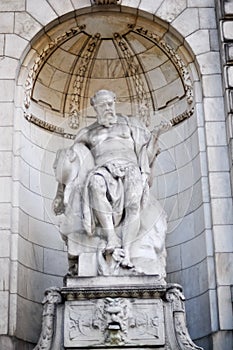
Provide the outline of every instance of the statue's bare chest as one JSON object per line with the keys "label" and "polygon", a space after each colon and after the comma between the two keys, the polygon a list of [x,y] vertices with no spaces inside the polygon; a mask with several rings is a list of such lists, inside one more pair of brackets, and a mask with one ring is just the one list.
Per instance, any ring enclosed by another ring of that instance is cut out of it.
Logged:
{"label": "statue's bare chest", "polygon": [[113,126],[109,127],[98,126],[98,127],[90,131],[89,140],[91,148],[96,146],[106,141],[114,139],[114,140],[121,139],[129,139],[131,138],[131,134],[130,129],[127,124],[114,124]]}

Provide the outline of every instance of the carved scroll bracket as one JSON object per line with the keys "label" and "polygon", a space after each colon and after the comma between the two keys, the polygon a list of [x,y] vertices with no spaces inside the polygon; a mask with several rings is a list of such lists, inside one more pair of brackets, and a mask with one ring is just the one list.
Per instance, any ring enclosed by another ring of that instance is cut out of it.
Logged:
{"label": "carved scroll bracket", "polygon": [[171,285],[167,290],[166,295],[165,297],[168,302],[172,304],[173,318],[174,328],[176,336],[176,338],[180,347],[179,348],[183,350],[204,350],[196,345],[195,345],[189,335],[186,323],[185,310],[185,298],[182,291],[182,287],[179,285]]}
{"label": "carved scroll bracket", "polygon": [[56,313],[56,306],[62,302],[62,298],[60,293],[60,289],[56,287],[51,287],[45,291],[45,295],[43,300],[42,302],[43,306],[42,323],[42,329],[39,340],[34,350],[50,350],[51,348],[52,343],[54,334],[54,321]]}

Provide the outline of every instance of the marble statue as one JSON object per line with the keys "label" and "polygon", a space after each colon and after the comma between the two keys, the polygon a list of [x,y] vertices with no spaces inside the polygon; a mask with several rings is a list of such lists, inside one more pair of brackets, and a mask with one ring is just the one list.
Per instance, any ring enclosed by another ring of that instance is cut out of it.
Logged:
{"label": "marble statue", "polygon": [[54,169],[58,187],[56,196],[53,202],[53,210],[56,215],[62,215],[60,233],[67,244],[70,267],[70,274],[80,274],[79,261],[84,254],[83,262],[92,261],[92,265],[96,265],[96,273],[100,275],[137,274],[152,274],[165,278],[165,236],[167,227],[166,214],[150,190],[153,178],[151,169],[159,152],[158,141],[159,135],[171,127],[170,123],[162,123],[151,132],[138,118],[116,114],[115,105],[116,96],[112,91],[100,90],[90,99],[97,116],[97,121],[79,131],[71,147],[64,149],[58,150],[54,164]]}

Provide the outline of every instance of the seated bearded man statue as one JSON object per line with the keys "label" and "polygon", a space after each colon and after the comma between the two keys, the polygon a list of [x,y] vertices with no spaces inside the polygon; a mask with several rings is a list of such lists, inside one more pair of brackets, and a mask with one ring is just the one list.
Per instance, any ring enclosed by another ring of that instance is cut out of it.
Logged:
{"label": "seated bearded man statue", "polygon": [[[81,198],[82,223],[85,231],[89,236],[99,235],[105,239],[106,243],[104,255],[113,255],[116,250],[121,252],[120,266],[124,268],[132,269],[134,265],[131,260],[130,253],[131,244],[137,237],[140,230],[141,220],[141,211],[148,201],[151,167],[158,153],[158,137],[161,132],[166,130],[171,126],[168,122],[151,133],[138,118],[115,114],[115,107],[116,95],[112,92],[107,90],[99,90],[91,99],[91,103],[97,115],[97,121],[79,131],[70,150],[75,153],[75,149],[80,145],[87,147],[93,158],[93,165],[87,174]],[[54,214],[61,214],[65,209],[62,197],[65,188],[63,184],[58,191],[54,204]]]}

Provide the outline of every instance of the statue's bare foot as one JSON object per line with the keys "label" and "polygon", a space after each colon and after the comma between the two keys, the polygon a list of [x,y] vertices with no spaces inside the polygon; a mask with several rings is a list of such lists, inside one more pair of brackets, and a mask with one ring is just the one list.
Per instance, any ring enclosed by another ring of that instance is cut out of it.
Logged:
{"label": "statue's bare foot", "polygon": [[112,257],[116,262],[121,263],[125,257],[125,253],[123,249],[121,248],[116,248],[112,254]]}
{"label": "statue's bare foot", "polygon": [[118,248],[119,245],[118,242],[114,241],[109,241],[106,246],[104,252],[106,254],[112,254],[116,248]]}
{"label": "statue's bare foot", "polygon": [[120,264],[123,268],[127,268],[130,269],[134,268],[134,266],[130,261],[129,259],[125,257],[121,262],[121,264]]}

